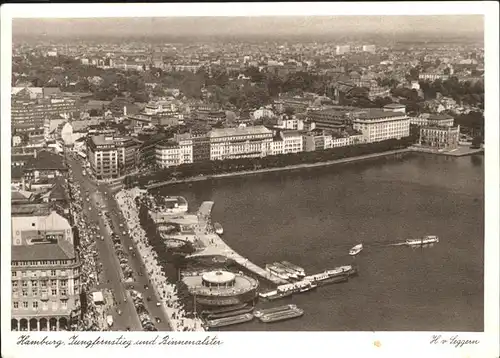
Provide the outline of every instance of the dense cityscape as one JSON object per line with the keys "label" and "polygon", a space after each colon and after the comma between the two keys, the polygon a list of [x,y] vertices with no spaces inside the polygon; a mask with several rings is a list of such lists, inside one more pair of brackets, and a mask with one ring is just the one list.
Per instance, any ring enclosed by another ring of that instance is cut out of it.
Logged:
{"label": "dense cityscape", "polygon": [[[286,311],[254,310],[259,301],[268,301],[312,290],[319,282],[335,283],[350,280],[359,270],[354,262],[320,274],[306,274],[303,268],[284,260],[264,268],[252,263],[252,252],[235,252],[226,244],[229,231],[211,219],[213,199],[204,199],[198,210],[180,194],[164,195],[155,190],[176,184],[192,185],[217,178],[305,168],[416,153],[458,159],[464,156],[481,157],[484,149],[484,47],[482,38],[445,36],[375,38],[368,36],[311,39],[275,38],[212,39],[168,38],[125,39],[111,37],[68,39],[41,37],[14,36],[12,60],[11,123],[12,283],[12,331],[104,330],[195,331],[215,329],[259,318],[263,323],[298,317],[305,312],[290,303]],[[356,245],[352,257],[364,247]]]}

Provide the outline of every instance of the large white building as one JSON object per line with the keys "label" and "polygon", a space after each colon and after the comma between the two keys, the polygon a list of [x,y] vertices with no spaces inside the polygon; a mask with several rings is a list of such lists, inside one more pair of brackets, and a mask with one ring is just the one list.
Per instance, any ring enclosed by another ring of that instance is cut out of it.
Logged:
{"label": "large white building", "polygon": [[47,215],[37,215],[23,214],[22,216],[12,215],[12,243],[11,272],[12,288],[11,329],[23,331],[42,331],[69,330],[72,321],[78,317],[80,308],[80,269],[81,265],[75,247],[72,228],[67,219],[53,211]]}
{"label": "large white building", "polygon": [[266,156],[272,154],[272,147],[273,135],[272,131],[263,126],[256,126],[252,127],[227,128],[223,129],[214,129],[209,133],[210,147],[210,160],[218,160],[244,158],[253,158]]}
{"label": "large white building", "polygon": [[155,155],[156,163],[160,168],[165,168],[187,163],[193,163],[193,141],[189,135],[178,135],[173,140],[169,140],[157,144],[155,148]]}
{"label": "large white building", "polygon": [[294,153],[298,153],[303,151],[303,139],[301,133],[297,131],[284,131],[283,133],[282,131],[283,143],[283,147],[284,154]]}
{"label": "large white building", "polygon": [[336,55],[342,55],[350,52],[350,45],[340,45],[336,46]]}
{"label": "large white building", "polygon": [[369,110],[356,114],[352,122],[353,124],[353,129],[361,132],[367,142],[376,142],[391,139],[398,139],[409,136],[410,130],[410,118],[403,113],[382,111],[384,110],[374,109],[376,110]]}

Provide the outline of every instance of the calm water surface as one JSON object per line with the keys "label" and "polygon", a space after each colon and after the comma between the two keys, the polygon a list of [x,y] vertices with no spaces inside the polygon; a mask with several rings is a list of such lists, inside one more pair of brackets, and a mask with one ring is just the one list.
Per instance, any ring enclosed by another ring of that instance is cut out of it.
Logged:
{"label": "calm water surface", "polygon": [[[311,274],[355,261],[359,265],[360,275],[346,283],[321,287],[317,290],[261,305],[263,307],[294,303],[306,311],[302,318],[271,324],[263,324],[256,320],[250,323],[224,328],[230,330],[380,331],[384,330],[483,331],[483,324],[484,158],[480,156],[454,158],[412,154],[405,157],[290,172],[273,173],[171,186],[161,189],[161,194],[185,196],[194,212],[204,200],[214,200],[213,220],[223,224],[224,240],[235,250],[260,266],[280,260],[287,260],[303,267]],[[439,244],[429,248],[417,249],[387,245],[433,233],[441,238]],[[349,248],[360,242],[364,243],[365,250],[353,260],[348,254]]]}

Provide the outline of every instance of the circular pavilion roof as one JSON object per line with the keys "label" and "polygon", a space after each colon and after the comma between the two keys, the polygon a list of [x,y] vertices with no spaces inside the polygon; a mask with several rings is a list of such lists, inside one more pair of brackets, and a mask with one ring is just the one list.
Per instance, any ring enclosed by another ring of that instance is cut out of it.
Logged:
{"label": "circular pavilion roof", "polygon": [[231,282],[235,280],[235,276],[233,273],[225,271],[213,271],[203,274],[202,278],[202,280],[214,284],[225,284]]}

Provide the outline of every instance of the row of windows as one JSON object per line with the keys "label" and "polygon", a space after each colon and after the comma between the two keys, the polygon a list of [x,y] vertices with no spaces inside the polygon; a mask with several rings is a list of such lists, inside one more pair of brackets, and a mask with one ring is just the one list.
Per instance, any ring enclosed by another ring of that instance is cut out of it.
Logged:
{"label": "row of windows", "polygon": [[[41,306],[42,309],[47,310],[49,306],[47,302],[41,302],[40,306],[38,301],[33,301],[32,303],[32,307],[33,309],[37,309]],[[24,300],[21,304],[22,309],[28,309],[29,307],[29,302],[25,301]],[[14,300],[13,304],[13,308],[18,310],[20,306],[20,302]],[[67,301],[65,300],[61,300],[61,308],[66,310],[67,306]],[[52,308],[53,310],[57,309],[58,305],[58,302],[54,301],[52,303]]]}
{"label": "row of windows", "polygon": [[[23,297],[27,297],[30,295],[30,291],[27,289],[22,289],[21,293]],[[62,287],[59,291],[60,296],[66,296],[69,294],[68,293],[67,289],[62,289]],[[36,297],[37,297],[39,292],[38,289],[32,289],[31,292],[31,296]],[[52,296],[56,296],[58,295],[58,290],[53,288],[50,291],[50,292]],[[17,290],[17,288],[12,290],[13,294],[17,297],[18,288]],[[42,296],[49,294],[47,293],[49,292],[44,291],[41,292]]]}
{"label": "row of windows", "polygon": [[[17,288],[20,282],[22,287],[28,287],[28,280],[21,280],[23,281],[12,281],[12,286],[13,288]],[[59,280],[60,286],[62,287],[66,287],[68,283],[68,279],[61,279],[63,280]],[[31,287],[35,289],[38,285],[38,280],[31,280]],[[49,282],[49,280],[40,280],[41,286],[43,288],[47,286]],[[58,282],[59,281],[55,279],[51,279],[50,281],[50,285],[53,286],[57,286]]]}
{"label": "row of windows", "polygon": [[[71,274],[71,270],[56,270],[52,269],[54,270],[39,271],[42,277],[47,276],[51,276]],[[38,274],[37,271],[12,271],[12,277],[37,277]],[[39,265],[43,266],[55,261],[35,261],[29,266]],[[76,268],[72,270],[74,275],[78,275],[80,269]],[[66,263],[71,263],[71,261],[67,260],[62,260]],[[13,264],[12,262],[12,266],[18,266]],[[56,263],[60,265],[59,261]],[[24,262],[19,263],[25,263]]]}

